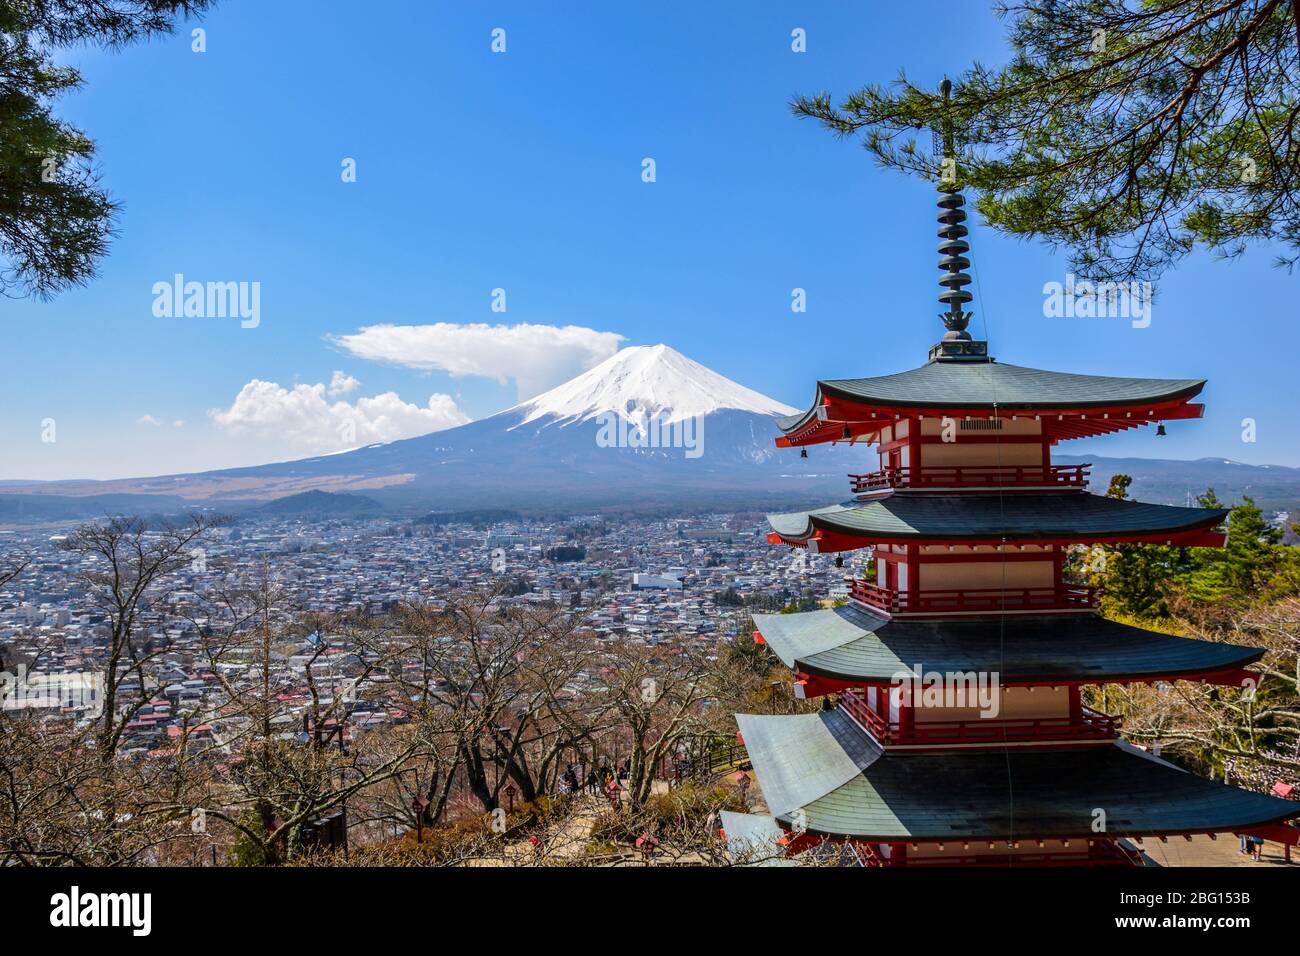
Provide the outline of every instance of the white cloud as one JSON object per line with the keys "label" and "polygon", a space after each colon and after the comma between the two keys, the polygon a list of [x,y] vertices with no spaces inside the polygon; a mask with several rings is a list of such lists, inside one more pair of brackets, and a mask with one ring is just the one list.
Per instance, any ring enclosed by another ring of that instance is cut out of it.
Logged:
{"label": "white cloud", "polygon": [[172,425],[176,428],[182,428],[185,424],[185,420],[173,420]]}
{"label": "white cloud", "polygon": [[136,420],[136,424],[154,427],[160,426],[161,422],[150,414],[145,414]]}
{"label": "white cloud", "polygon": [[424,407],[403,401],[396,392],[387,392],[371,397],[359,397],[355,402],[327,400],[328,387],[324,384],[300,384],[288,389],[276,383],[253,379],[244,386],[227,409],[212,409],[208,414],[219,428],[231,435],[273,439],[277,445],[297,451],[333,452],[368,444],[416,436],[466,423],[471,420],[456,405],[452,397],[445,394],[432,394]]}
{"label": "white cloud", "polygon": [[327,389],[327,394],[331,397],[339,397],[350,393],[360,386],[360,381],[354,377],[341,371],[335,370],[332,374],[331,380]]}
{"label": "white cloud", "polygon": [[332,342],[358,357],[413,368],[449,372],[453,377],[474,376],[490,378],[503,384],[512,380],[517,384],[519,401],[526,400],[587,370],[614,354],[625,339],[622,335],[578,326],[457,324],[441,323],[402,326],[385,324],[362,327],[357,333],[330,337]]}

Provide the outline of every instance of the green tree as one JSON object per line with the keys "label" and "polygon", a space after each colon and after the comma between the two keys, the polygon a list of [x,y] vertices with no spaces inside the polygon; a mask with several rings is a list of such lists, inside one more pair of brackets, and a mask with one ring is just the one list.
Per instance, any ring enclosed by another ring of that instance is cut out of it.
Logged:
{"label": "green tree", "polygon": [[176,19],[206,10],[214,0],[0,0],[0,295],[28,294],[44,298],[91,279],[113,233],[116,204],[102,188],[92,161],[95,145],[85,133],[53,115],[53,103],[61,96],[83,84],[78,70],[55,62],[57,49],[85,44],[115,49],[137,40],[172,31]]}
{"label": "green tree", "polygon": [[1229,507],[1219,499],[1213,487],[1209,487],[1202,495],[1198,496],[1197,501],[1198,506],[1202,508],[1213,509],[1223,509]]}
{"label": "green tree", "polygon": [[[1282,530],[1270,526],[1251,497],[1244,495],[1242,503],[1231,508],[1227,526],[1227,540],[1224,549],[1198,549],[1186,585],[1189,596],[1204,602],[1230,600],[1251,601],[1271,584],[1282,563],[1283,557],[1280,546]],[[1212,489],[1200,501],[1216,500]]]}
{"label": "green tree", "polygon": [[[1148,544],[1126,543],[1100,548],[1101,560],[1088,563],[1094,570],[1093,581],[1103,586],[1103,597],[1108,609],[1136,617],[1163,617],[1168,615],[1165,587],[1171,576],[1180,569],[1181,549]],[[1132,480],[1129,475],[1117,474],[1111,480],[1105,496],[1122,500],[1127,499]]]}
{"label": "green tree", "polygon": [[1009,24],[1010,61],[998,68],[973,65],[956,80],[949,104],[941,94],[920,88],[902,76],[889,88],[871,84],[834,104],[828,92],[798,97],[791,105],[796,116],[814,118],[839,137],[862,135],[865,148],[887,167],[935,180],[945,159],[917,146],[917,130],[938,130],[950,119],[961,134],[954,153],[957,183],[980,191],[978,209],[994,228],[1068,250],[1073,269],[1094,279],[1152,278],[1198,245],[1224,256],[1237,256],[1252,243],[1278,242],[1295,254],[1277,260],[1291,268],[1300,258],[1300,100],[1300,3],[1295,0],[1022,0],[995,8]]}
{"label": "green tree", "polygon": [[1105,597],[1117,609],[1126,614],[1139,617],[1163,617],[1168,615],[1165,588],[1171,577],[1179,571],[1179,549],[1164,546],[1128,543],[1116,546],[1110,550],[1105,578]]}
{"label": "green tree", "polygon": [[799,597],[782,606],[779,613],[784,614],[790,614],[801,613],[816,610],[820,608],[820,601],[813,597]]}

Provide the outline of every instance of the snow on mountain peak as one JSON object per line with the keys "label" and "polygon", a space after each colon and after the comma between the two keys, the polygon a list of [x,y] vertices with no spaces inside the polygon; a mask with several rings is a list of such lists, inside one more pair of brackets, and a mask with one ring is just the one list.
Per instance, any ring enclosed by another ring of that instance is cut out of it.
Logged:
{"label": "snow on mountain peak", "polygon": [[732,408],[772,416],[794,414],[794,409],[727,379],[666,345],[626,347],[608,359],[570,381],[509,410],[526,413],[521,424],[553,415],[565,423],[585,421],[612,410],[627,418],[653,417],[670,422]]}

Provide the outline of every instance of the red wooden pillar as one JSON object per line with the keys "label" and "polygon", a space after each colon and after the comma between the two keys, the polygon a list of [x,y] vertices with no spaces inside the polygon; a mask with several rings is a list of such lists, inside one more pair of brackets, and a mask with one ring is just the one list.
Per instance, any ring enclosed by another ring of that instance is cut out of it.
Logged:
{"label": "red wooden pillar", "polygon": [[914,484],[919,480],[921,461],[921,423],[919,419],[908,419],[908,436],[907,441],[909,450],[908,454],[910,473],[913,477]]}
{"label": "red wooden pillar", "polygon": [[876,692],[873,696],[873,711],[881,718],[882,722],[887,724],[889,720],[889,697],[891,690],[890,684],[882,687],[875,688]]}
{"label": "red wooden pillar", "polygon": [[907,579],[907,598],[908,606],[916,608],[919,589],[919,545],[909,543],[906,547]]}
{"label": "red wooden pillar", "polygon": [[900,699],[897,733],[900,739],[907,739],[913,736],[915,725],[915,718],[917,706],[916,696],[921,689],[914,683],[911,688],[911,696],[905,701]]}

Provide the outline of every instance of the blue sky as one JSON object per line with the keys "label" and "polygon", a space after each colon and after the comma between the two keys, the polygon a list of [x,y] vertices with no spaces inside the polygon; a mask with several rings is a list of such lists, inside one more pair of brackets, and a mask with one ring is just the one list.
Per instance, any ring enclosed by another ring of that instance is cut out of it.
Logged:
{"label": "blue sky", "polygon": [[[385,3],[382,17],[355,3],[226,1],[203,21],[208,52],[192,53],[190,30],[119,52],[71,51],[87,83],[58,109],[95,139],[106,184],[124,206],[118,238],[94,283],[47,302],[0,300],[6,347],[0,357],[0,478],[109,478],[258,463],[326,450],[340,419],[360,421],[362,438],[488,415],[515,403],[524,391],[559,382],[613,346],[665,342],[724,375],[790,404],[805,407],[816,379],[881,374],[919,365],[939,333],[933,188],[875,167],[864,151],[788,114],[792,94],[827,89],[836,94],[907,71],[919,83],[1004,56],[1003,28],[984,2],[950,3]],[[1210,378],[1205,420],[1075,445],[1066,451],[1179,458],[1219,455],[1252,462],[1300,465],[1300,427],[1290,415],[1295,278],[1273,267],[1267,248],[1232,263],[1190,259],[1160,282],[1150,328],[1134,329],[1127,320],[1044,318],[1043,283],[1064,280],[1065,262],[1038,246],[996,236],[975,224],[976,332],[987,330],[993,354],[1008,363],[1098,374]],[[156,318],[152,287],[179,272],[189,280],[260,282],[260,325],[243,329],[235,318]],[[437,324],[578,327],[567,331],[421,331],[411,340],[371,327]],[[792,288],[807,289],[807,313],[790,312]],[[792,53],[790,31],[807,30],[807,53]],[[492,29],[506,30],[506,53],[490,51]],[[1257,442],[1243,443],[1241,420],[1257,420]],[[343,159],[356,159],[357,182],[341,182]],[[655,159],[657,182],[642,182],[643,158]],[[58,440],[42,443],[42,420],[55,420]],[[495,288],[506,289],[506,313],[491,311]],[[939,26],[961,44],[936,42]]]}

